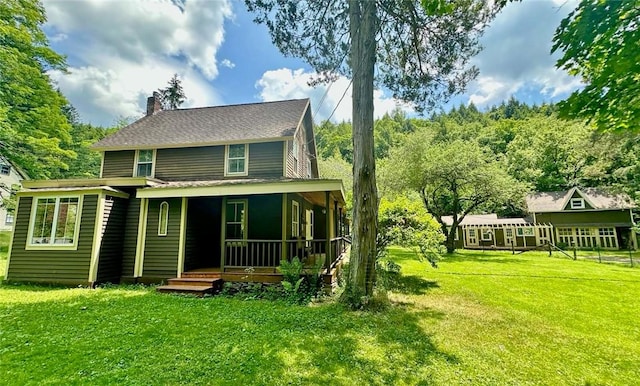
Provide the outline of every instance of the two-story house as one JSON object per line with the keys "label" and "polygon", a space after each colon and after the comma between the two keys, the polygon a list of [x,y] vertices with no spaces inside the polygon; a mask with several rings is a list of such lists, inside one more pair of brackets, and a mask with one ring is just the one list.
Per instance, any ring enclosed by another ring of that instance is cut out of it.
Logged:
{"label": "two-story house", "polygon": [[[0,157],[0,200],[2,200],[10,198],[13,192],[17,190],[21,185],[22,181],[27,178],[25,174],[5,157]],[[0,231],[8,231],[12,230],[15,216],[13,210],[8,210],[4,205],[0,205]]]}
{"label": "two-story house", "polygon": [[29,181],[18,195],[18,204],[6,275],[7,280],[88,284],[123,281],[158,282],[173,278],[183,278],[194,272],[211,272],[226,280],[244,280],[248,268],[257,275],[250,280],[280,281],[277,270],[281,259],[297,256],[309,262],[322,261],[328,276],[333,272],[344,248],[342,220],[345,216],[342,181],[319,178],[309,99],[163,111],[155,98],[149,97],[146,116],[95,144],[93,148],[102,152],[101,176],[95,179]]}

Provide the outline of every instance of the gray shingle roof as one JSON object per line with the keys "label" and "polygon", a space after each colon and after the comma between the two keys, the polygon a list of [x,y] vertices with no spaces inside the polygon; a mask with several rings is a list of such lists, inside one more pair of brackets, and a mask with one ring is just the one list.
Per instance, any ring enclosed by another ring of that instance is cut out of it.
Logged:
{"label": "gray shingle roof", "polygon": [[94,144],[92,148],[101,150],[122,149],[177,147],[185,147],[228,142],[288,137],[293,135],[309,104],[308,99],[282,101],[234,105],[160,111],[150,116],[146,116]]}
{"label": "gray shingle roof", "polygon": [[[459,225],[498,225],[502,224],[507,225],[522,224],[526,224],[529,222],[523,218],[498,218],[496,213],[491,214],[471,215],[466,216]],[[446,225],[451,226],[453,223],[453,216],[442,216],[442,220]]]}
{"label": "gray shingle roof", "polygon": [[549,192],[540,192],[528,195],[526,199],[528,210],[530,212],[555,212],[562,211],[568,200],[576,190],[580,194],[596,209],[604,210],[607,209],[629,209],[637,207],[629,196],[625,194],[607,192],[605,188],[590,188],[580,189],[574,188],[567,191]]}

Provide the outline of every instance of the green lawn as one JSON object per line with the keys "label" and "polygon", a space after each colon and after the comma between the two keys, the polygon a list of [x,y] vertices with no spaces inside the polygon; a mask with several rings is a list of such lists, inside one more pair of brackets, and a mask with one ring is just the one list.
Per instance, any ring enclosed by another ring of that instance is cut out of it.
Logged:
{"label": "green lawn", "polygon": [[407,250],[393,249],[391,257],[403,266],[402,276],[393,281],[392,306],[388,311],[366,313],[345,311],[339,305],[328,303],[305,307],[265,301],[247,301],[218,297],[201,299],[157,294],[152,289],[132,287],[91,289],[71,289],[2,285],[0,289],[0,383],[25,384],[329,384],[336,385],[371,384],[551,384],[637,384],[640,369],[640,324],[637,319],[640,308],[640,268],[548,257],[543,253],[525,253],[465,252],[441,261],[437,270],[417,261]]}

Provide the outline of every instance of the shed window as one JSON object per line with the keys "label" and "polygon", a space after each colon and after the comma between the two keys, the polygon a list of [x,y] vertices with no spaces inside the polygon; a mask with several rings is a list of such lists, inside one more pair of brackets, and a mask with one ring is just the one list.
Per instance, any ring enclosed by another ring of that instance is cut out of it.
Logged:
{"label": "shed window", "polygon": [[572,198],[570,202],[570,208],[573,209],[583,209],[585,208],[585,204],[584,199],[580,198]]}
{"label": "shed window", "polygon": [[517,236],[533,236],[535,235],[534,230],[532,227],[518,227],[517,230]]}
{"label": "shed window", "polygon": [[8,175],[10,174],[11,166],[6,164],[1,164],[0,167],[0,174],[4,175]]}
{"label": "shed window", "polygon": [[151,177],[153,173],[153,168],[154,150],[147,149],[149,150],[138,150],[137,153],[135,175],[137,177]]}
{"label": "shed window", "polygon": [[14,222],[14,214],[7,211],[5,221],[5,225],[12,225]]}
{"label": "shed window", "polygon": [[246,239],[246,234],[247,230],[246,223],[247,219],[246,212],[247,201],[228,201],[226,205],[226,211],[225,215],[226,219],[226,239],[237,240]]}
{"label": "shed window", "polygon": [[158,235],[161,236],[166,236],[167,234],[168,228],[169,208],[169,204],[165,201],[160,204],[159,217]]}
{"label": "shed window", "polygon": [[492,230],[490,229],[483,229],[482,232],[482,240],[485,241],[491,241],[493,236]]}
{"label": "shed window", "polygon": [[79,197],[59,197],[57,198],[37,198],[31,221],[31,233],[29,239],[31,245],[58,245],[56,246],[73,245],[76,243],[79,223]]}
{"label": "shed window", "polygon": [[225,175],[247,175],[248,153],[248,146],[244,144],[237,144],[235,145],[227,145],[226,152],[226,160]]}
{"label": "shed window", "polygon": [[295,238],[299,237],[300,232],[299,231],[300,211],[299,207],[299,203],[295,201],[292,201],[292,236]]}

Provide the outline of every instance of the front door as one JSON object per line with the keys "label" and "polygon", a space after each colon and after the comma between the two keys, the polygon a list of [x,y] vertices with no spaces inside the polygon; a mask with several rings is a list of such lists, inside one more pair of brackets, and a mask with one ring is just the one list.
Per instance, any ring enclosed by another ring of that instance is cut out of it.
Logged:
{"label": "front door", "polygon": [[478,246],[478,229],[474,228],[467,228],[466,231],[466,238],[467,246]]}

